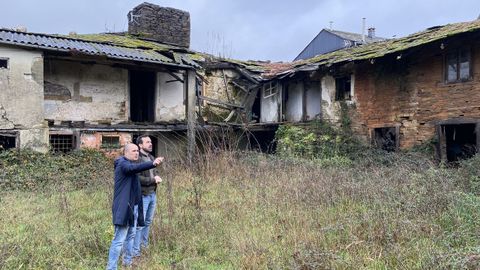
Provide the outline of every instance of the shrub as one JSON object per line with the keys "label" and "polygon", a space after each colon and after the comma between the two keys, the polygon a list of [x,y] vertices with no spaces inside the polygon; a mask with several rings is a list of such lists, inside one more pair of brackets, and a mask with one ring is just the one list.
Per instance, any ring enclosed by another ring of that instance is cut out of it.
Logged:
{"label": "shrub", "polygon": [[89,186],[93,186],[113,180],[112,175],[113,162],[102,153],[94,150],[82,149],[65,155],[61,154],[45,153],[40,153],[29,150],[17,150],[0,152],[0,190],[44,190],[58,187],[79,189]]}

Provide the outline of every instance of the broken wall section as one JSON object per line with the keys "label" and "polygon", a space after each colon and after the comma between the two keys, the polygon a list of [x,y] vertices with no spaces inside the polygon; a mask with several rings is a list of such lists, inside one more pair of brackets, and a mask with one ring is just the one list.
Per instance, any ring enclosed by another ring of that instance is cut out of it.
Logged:
{"label": "broken wall section", "polygon": [[[239,113],[246,110],[248,106],[247,93],[249,90],[250,86],[247,81],[242,80],[242,77],[239,73],[232,69],[210,69],[205,79],[201,95],[207,98],[200,101],[202,105],[202,115],[206,121],[215,122],[226,122],[230,121],[239,122],[246,119],[240,119],[247,117],[242,115],[239,120]],[[232,114],[232,110],[236,114],[234,119]]]}
{"label": "broken wall section", "polygon": [[29,50],[24,50],[6,46],[0,46],[0,58],[7,62],[6,67],[0,68],[0,134],[4,132],[15,135],[16,145],[21,148],[30,148],[37,151],[44,152],[48,150],[48,130],[46,122],[44,120],[43,97],[43,57],[41,52]]}

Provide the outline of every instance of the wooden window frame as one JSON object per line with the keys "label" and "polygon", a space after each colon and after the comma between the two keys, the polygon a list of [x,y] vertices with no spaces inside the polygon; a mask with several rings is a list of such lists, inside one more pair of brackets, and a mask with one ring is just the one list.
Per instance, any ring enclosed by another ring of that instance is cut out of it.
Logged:
{"label": "wooden window frame", "polygon": [[[102,135],[102,139],[100,147],[101,149],[112,150],[117,150],[121,148],[120,137],[120,135]],[[118,144],[107,144],[104,142],[104,138],[117,138],[118,140]]]}
{"label": "wooden window frame", "polygon": [[278,94],[278,82],[272,82],[272,81],[263,85],[262,90],[263,94],[263,98],[265,99],[273,96]]}
{"label": "wooden window frame", "polygon": [[[447,84],[452,84],[472,81],[473,79],[473,64],[472,62],[474,57],[473,56],[473,51],[471,47],[461,47],[447,51],[444,55],[443,64],[443,79],[446,85]],[[469,74],[468,79],[460,79],[460,56],[462,51],[468,51],[469,53]],[[448,62],[447,64],[448,59],[448,55],[453,53],[457,54],[456,55],[456,63],[457,67],[456,74],[456,80],[449,81],[448,78]]]}

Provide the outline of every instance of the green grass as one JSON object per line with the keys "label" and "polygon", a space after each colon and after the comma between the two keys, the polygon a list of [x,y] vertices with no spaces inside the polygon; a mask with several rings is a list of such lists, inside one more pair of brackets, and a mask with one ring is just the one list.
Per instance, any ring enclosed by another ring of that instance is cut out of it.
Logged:
{"label": "green grass", "polygon": [[[352,163],[297,160],[254,154],[223,153],[206,157],[193,168],[182,164],[166,164],[163,173],[164,179],[171,181],[174,193],[168,194],[165,182],[158,190],[158,209],[151,232],[151,245],[137,264],[137,269],[444,269],[477,269],[480,265],[480,199],[478,195],[478,174],[480,158],[476,157],[457,168],[439,167],[422,158],[404,154],[383,156],[380,161],[375,157]],[[29,185],[7,184],[9,178],[3,180],[4,190],[0,194],[0,269],[104,269],[113,230],[111,223],[112,174],[108,159],[102,159],[93,152],[58,158],[43,155],[42,160],[46,167],[61,167],[63,171],[41,179],[34,178],[43,184],[37,186],[35,180],[25,180]],[[12,174],[11,163],[20,163],[25,157],[15,158],[11,154],[1,159],[5,178]],[[85,176],[79,186],[67,173]],[[168,195],[173,198],[173,214],[168,211]],[[74,172],[59,163],[78,164]],[[28,157],[29,162],[37,164],[32,157]],[[63,185],[61,178],[69,179]]]}

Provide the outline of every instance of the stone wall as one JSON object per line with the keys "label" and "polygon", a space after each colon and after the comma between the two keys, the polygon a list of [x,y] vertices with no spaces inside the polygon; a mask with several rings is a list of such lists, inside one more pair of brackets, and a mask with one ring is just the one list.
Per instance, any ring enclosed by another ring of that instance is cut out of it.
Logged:
{"label": "stone wall", "polygon": [[160,7],[160,6],[148,3],[142,3],[128,13],[128,32],[131,34],[146,38],[153,39],[159,42],[164,43],[171,44],[183,47],[190,47],[190,16],[188,12],[172,8]]}
{"label": "stone wall", "polygon": [[[209,71],[208,76],[205,76],[205,83],[203,83],[202,94],[204,96],[227,103],[241,105],[245,98],[245,93],[242,91],[237,89],[231,82],[239,79],[241,75],[233,69],[213,69]],[[202,115],[206,121],[222,121],[230,114],[230,110],[225,108],[221,108],[210,104],[204,101],[204,105]]]}
{"label": "stone wall", "polygon": [[128,72],[126,69],[116,68],[106,65],[92,64],[84,64],[70,61],[54,60],[47,60],[45,67],[45,119],[52,120],[58,124],[64,121],[83,121],[94,124],[115,124],[128,121]]}
{"label": "stone wall", "polygon": [[35,150],[45,152],[48,148],[48,127],[44,120],[43,97],[43,60],[42,53],[38,51],[26,50],[5,46],[0,46],[0,58],[8,60],[8,68],[0,68],[0,132],[8,132],[16,134],[17,145],[22,148],[31,148]]}

